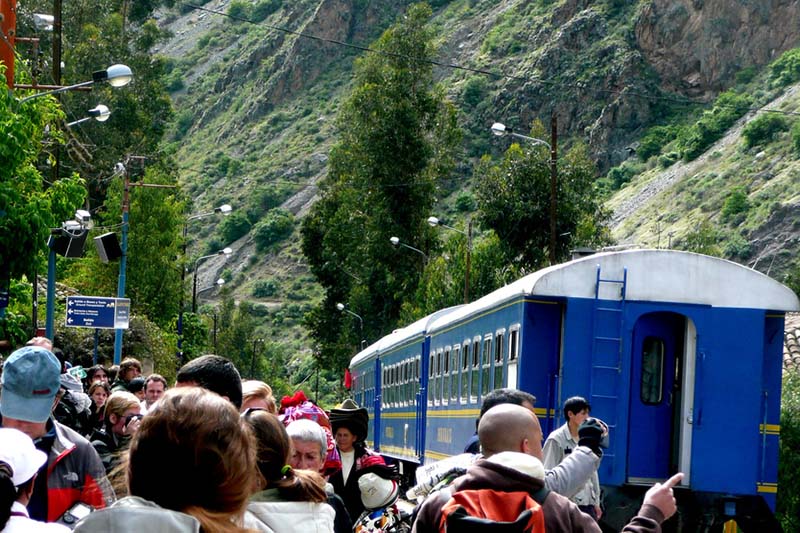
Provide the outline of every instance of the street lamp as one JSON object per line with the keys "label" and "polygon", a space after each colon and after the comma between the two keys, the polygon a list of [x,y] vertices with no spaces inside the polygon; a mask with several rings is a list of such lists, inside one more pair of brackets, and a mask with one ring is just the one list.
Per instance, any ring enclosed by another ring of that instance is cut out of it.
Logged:
{"label": "street lamp", "polygon": [[423,257],[424,263],[425,264],[427,263],[428,257],[424,252],[417,248],[411,246],[400,241],[399,237],[393,236],[390,239],[390,243],[394,246],[401,246],[411,250],[419,254]]}
{"label": "street lamp", "polygon": [[220,213],[226,217],[232,210],[231,204],[223,204],[208,212],[200,213],[188,216],[184,222],[183,231],[182,260],[183,264],[181,268],[181,285],[180,296],[179,315],[177,325],[178,342],[177,340],[178,357],[180,361],[183,361],[182,343],[183,337],[183,321],[185,284],[186,266],[185,262],[187,249],[187,243],[188,225],[190,221]]}
{"label": "street lamp", "polygon": [[105,81],[115,88],[122,87],[128,84],[132,80],[133,76],[132,70],[128,66],[120,64],[115,64],[102,71],[97,71],[92,74],[92,80],[72,85],[59,87],[55,86],[41,85],[29,86],[31,85],[17,85],[16,88],[37,89],[50,89],[43,92],[35,93],[21,99],[19,103],[23,103],[33,99],[93,85],[93,84]]}
{"label": "street lamp", "polygon": [[363,320],[361,316],[350,310],[346,308],[345,304],[341,303],[336,303],[336,307],[340,312],[344,312],[349,314],[355,317],[359,320],[360,332],[361,339],[360,343],[362,350],[366,342],[363,333]]}
{"label": "street lamp", "polygon": [[550,185],[550,250],[549,257],[551,266],[556,263],[556,255],[557,233],[556,227],[557,213],[557,119],[555,114],[551,114],[551,141],[549,142],[536,138],[524,135],[514,132],[511,128],[507,128],[503,123],[495,122],[491,127],[492,133],[498,136],[503,136],[507,134],[519,138],[524,139],[535,144],[539,144],[547,146],[550,150],[550,174],[551,176]]}
{"label": "street lamp", "polygon": [[229,246],[213,254],[205,255],[200,257],[196,260],[194,265],[193,280],[193,287],[192,310],[193,313],[196,312],[197,286],[197,278],[198,266],[200,262],[209,258],[221,255],[228,256],[232,253],[232,249]]}
{"label": "street lamp", "polygon": [[466,245],[465,276],[464,303],[469,303],[469,295],[471,272],[471,259],[472,237],[472,219],[468,219],[466,232],[443,223],[436,216],[432,216],[427,219],[428,224],[433,227],[440,226],[459,233],[465,236],[467,240]]}
{"label": "street lamp", "polygon": [[88,111],[89,116],[66,124],[67,127],[71,127],[78,124],[91,120],[93,118],[99,122],[104,122],[108,119],[110,115],[110,111],[107,106],[100,104],[95,107],[89,110]]}

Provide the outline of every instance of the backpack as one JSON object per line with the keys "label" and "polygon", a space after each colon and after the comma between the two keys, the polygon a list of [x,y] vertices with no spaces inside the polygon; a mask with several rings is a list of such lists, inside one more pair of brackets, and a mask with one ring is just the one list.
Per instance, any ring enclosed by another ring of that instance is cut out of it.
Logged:
{"label": "backpack", "polygon": [[459,491],[452,495],[442,509],[439,531],[443,533],[545,533],[545,523],[543,505],[549,491],[544,487],[532,495],[524,491],[507,492],[484,489]]}

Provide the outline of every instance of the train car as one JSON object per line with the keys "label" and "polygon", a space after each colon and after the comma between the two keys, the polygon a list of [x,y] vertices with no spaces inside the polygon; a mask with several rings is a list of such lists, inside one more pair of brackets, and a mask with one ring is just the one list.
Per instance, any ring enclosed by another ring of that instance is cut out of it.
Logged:
{"label": "train car", "polygon": [[[350,365],[363,370],[367,358],[374,364],[375,389],[395,379],[384,368],[397,364],[403,337],[419,348],[419,377],[398,407],[375,396],[375,425],[391,413],[392,425],[373,433],[373,444],[380,449],[400,427],[414,433],[415,453],[397,454],[409,468],[459,453],[473,432],[482,397],[495,387],[516,387],[533,393],[545,436],[564,422],[560,407],[568,396],[582,395],[592,403],[592,414],[608,422],[611,438],[598,473],[605,490],[606,525],[618,529],[636,510],[635,501],[652,484],[680,471],[686,474],[678,494],[681,505],[680,519],[688,528],[713,525],[734,517],[744,530],[765,531],[776,527],[773,515],[776,491],[784,312],[800,310],[797,296],[788,288],[766,276],[736,263],[692,253],[666,250],[633,250],[597,254],[535,272],[474,302],[426,318],[411,331],[379,341],[373,353]],[[410,410],[412,391],[418,403]]]}

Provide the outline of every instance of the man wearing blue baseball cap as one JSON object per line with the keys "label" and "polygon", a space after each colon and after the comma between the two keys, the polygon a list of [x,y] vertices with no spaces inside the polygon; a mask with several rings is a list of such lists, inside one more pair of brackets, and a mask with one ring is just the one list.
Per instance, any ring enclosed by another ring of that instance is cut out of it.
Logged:
{"label": "man wearing blue baseball cap", "polygon": [[114,501],[114,494],[99,456],[87,440],[71,429],[57,422],[51,415],[60,385],[61,364],[51,351],[39,345],[30,345],[17,350],[10,355],[3,365],[2,385],[0,389],[0,426],[20,430],[33,439],[37,448],[48,455],[48,461],[39,472],[28,508],[31,519],[52,522],[57,520],[77,502],[82,502],[96,508],[104,507]]}

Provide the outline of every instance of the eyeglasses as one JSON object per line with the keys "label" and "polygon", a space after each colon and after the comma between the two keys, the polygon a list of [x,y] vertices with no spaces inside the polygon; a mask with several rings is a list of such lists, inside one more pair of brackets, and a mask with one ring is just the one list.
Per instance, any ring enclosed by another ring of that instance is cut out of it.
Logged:
{"label": "eyeglasses", "polygon": [[142,419],[144,415],[140,414],[130,414],[125,417],[125,425],[127,425],[134,419]]}

